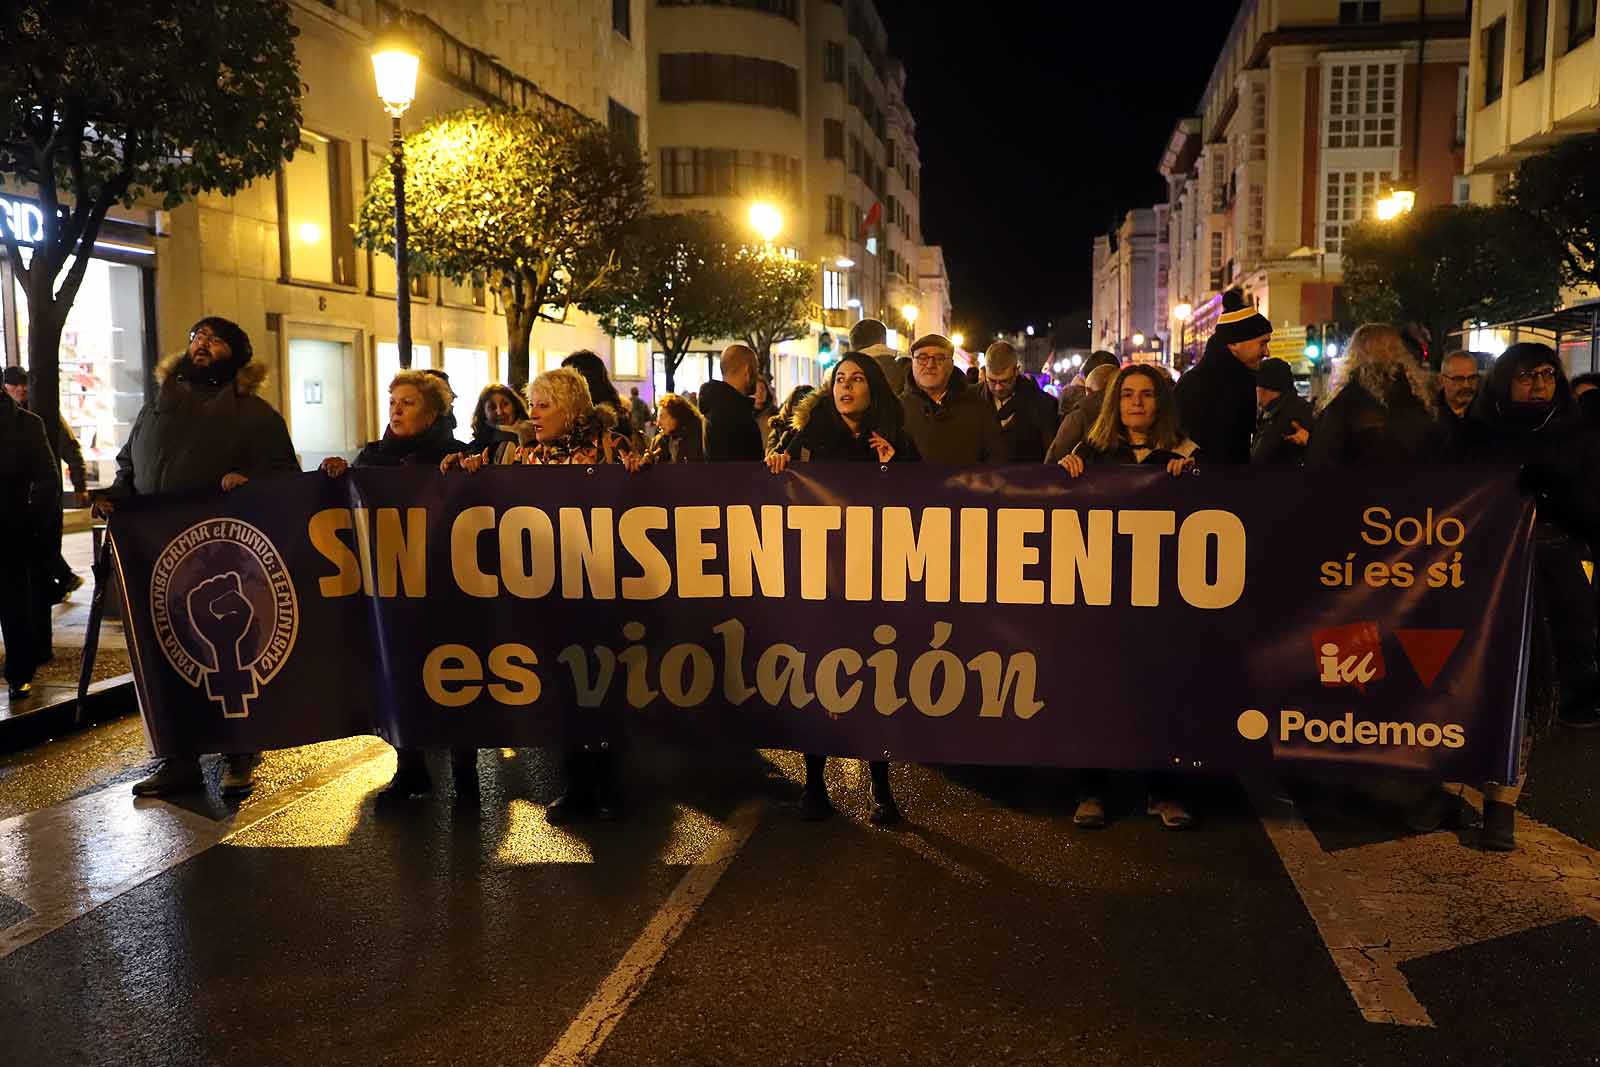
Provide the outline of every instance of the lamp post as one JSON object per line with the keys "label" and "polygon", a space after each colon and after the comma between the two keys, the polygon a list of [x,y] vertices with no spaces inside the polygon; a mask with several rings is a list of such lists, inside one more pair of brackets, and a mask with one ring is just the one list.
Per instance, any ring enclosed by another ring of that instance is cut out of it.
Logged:
{"label": "lamp post", "polygon": [[908,327],[908,333],[914,333],[916,321],[920,313],[918,306],[912,303],[906,303],[900,309],[901,315]]}
{"label": "lamp post", "polygon": [[392,121],[391,140],[391,170],[394,182],[394,220],[398,346],[400,367],[410,369],[412,358],[409,271],[405,209],[405,169],[401,118],[414,99],[419,58],[403,40],[390,38],[382,41],[373,53],[372,58],[378,95]]}
{"label": "lamp post", "polygon": [[783,229],[784,220],[781,210],[773,204],[765,202],[758,202],[751,205],[749,212],[749,221],[752,228],[769,247]]}

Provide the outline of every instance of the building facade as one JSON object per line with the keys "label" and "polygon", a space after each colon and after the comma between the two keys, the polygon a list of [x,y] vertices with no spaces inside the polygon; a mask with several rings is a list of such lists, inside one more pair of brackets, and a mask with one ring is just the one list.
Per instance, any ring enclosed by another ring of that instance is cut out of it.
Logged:
{"label": "building facade", "polygon": [[[1213,330],[1224,290],[1241,286],[1274,324],[1274,353],[1296,361],[1337,317],[1343,235],[1357,221],[1372,215],[1378,198],[1392,188],[1410,188],[1417,208],[1464,200],[1468,15],[1467,0],[1244,0],[1195,113],[1176,122],[1159,165],[1169,189],[1167,228],[1173,267],[1162,333],[1193,354]],[[1184,304],[1194,310],[1186,322],[1172,312]]]}
{"label": "building facade", "polygon": [[[221,315],[241,323],[270,374],[263,396],[283,413],[306,468],[330,454],[353,455],[363,442],[380,436],[386,421],[387,383],[399,365],[393,259],[354,247],[350,227],[369,178],[382,172],[391,128],[375,92],[370,56],[376,34],[398,21],[423,54],[416,100],[403,121],[412,131],[433,116],[467,106],[573,107],[594,119],[647,137],[645,19],[627,0],[437,0],[420,16],[389,0],[290,0],[303,90],[301,148],[279,173],[229,197],[208,194],[167,214],[148,206],[119,214],[80,295],[63,341],[63,407],[80,431],[95,484],[108,484],[159,355],[183,349],[190,325],[203,315]],[[456,415],[463,433],[482,385],[506,379],[506,325],[492,291],[421,277],[412,281],[413,366],[445,369],[458,396]],[[541,323],[532,332],[531,372],[555,366],[572,350],[589,348],[606,359],[624,392],[646,371],[637,345],[609,338],[592,320],[574,310],[565,324]],[[7,362],[25,361],[25,322],[15,321],[20,297],[6,267],[3,282]],[[27,215],[27,198],[13,198],[6,210]]]}
{"label": "building facade", "polygon": [[1093,247],[1094,288],[1090,338],[1094,348],[1114,352],[1119,358],[1159,362],[1168,351],[1166,334],[1169,262],[1167,205],[1159,205],[1128,211],[1115,233],[1096,238]]}
{"label": "building facade", "polygon": [[[876,316],[903,335],[902,306],[913,305],[926,323],[920,219],[921,168],[913,119],[904,99],[906,69],[890,56],[884,26],[871,0],[742,0],[736,3],[674,0],[649,5],[649,146],[662,208],[669,210],[710,210],[743,225],[753,202],[770,202],[780,207],[786,221],[776,243],[818,267],[810,338],[781,345],[773,366],[779,391],[821,381],[823,348],[843,351],[842,333],[863,316]],[[679,372],[680,388],[715,374],[716,339],[702,339],[705,351],[689,356]],[[944,280],[941,298],[948,299],[948,281],[941,268],[933,277]]]}

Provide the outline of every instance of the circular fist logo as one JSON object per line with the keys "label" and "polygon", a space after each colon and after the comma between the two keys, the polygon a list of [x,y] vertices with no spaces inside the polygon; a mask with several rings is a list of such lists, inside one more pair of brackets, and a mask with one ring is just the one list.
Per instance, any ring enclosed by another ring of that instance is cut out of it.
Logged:
{"label": "circular fist logo", "polygon": [[298,604],[293,584],[277,549],[261,531],[247,523],[230,519],[215,519],[196,524],[174,538],[160,554],[152,574],[150,604],[157,638],[168,662],[191,686],[204,687],[207,697],[220,705],[226,718],[248,717],[250,702],[279,671],[293,647],[298,627]]}

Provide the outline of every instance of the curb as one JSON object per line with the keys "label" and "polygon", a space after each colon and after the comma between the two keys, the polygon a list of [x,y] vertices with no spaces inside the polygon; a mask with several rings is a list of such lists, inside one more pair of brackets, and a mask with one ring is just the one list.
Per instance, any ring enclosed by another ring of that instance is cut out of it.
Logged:
{"label": "curb", "polygon": [[75,727],[74,719],[78,703],[75,688],[60,698],[0,720],[0,755],[13,753],[62,735],[138,711],[138,704],[132,673],[127,673],[92,683],[82,703],[82,720]]}

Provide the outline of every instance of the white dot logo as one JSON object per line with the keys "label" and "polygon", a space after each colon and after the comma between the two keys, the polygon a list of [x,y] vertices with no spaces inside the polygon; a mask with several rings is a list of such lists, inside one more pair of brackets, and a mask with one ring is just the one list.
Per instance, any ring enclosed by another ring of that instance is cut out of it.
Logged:
{"label": "white dot logo", "polygon": [[1261,740],[1268,732],[1270,725],[1268,717],[1259,710],[1251,709],[1241,713],[1236,722],[1236,727],[1240,735],[1248,740],[1253,741]]}

